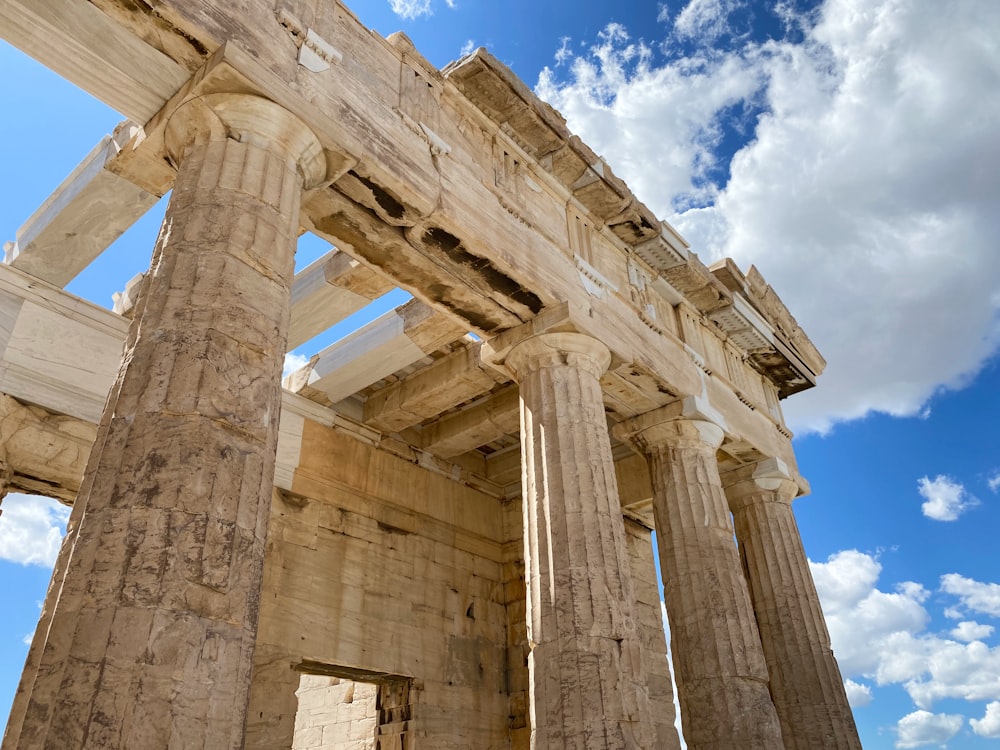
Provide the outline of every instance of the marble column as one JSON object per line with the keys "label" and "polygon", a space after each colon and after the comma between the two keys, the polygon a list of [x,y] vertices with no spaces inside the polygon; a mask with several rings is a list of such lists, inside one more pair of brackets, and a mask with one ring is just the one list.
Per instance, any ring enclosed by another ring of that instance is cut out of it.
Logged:
{"label": "marble column", "polygon": [[168,153],[179,171],[126,344],[122,366],[107,403],[74,512],[77,520],[61,555],[48,627],[36,633],[37,669],[23,678],[27,704],[19,736],[8,736],[5,747],[60,750],[79,748],[242,747],[281,402],[280,384],[302,190],[325,178],[326,162],[317,137],[290,113],[266,99],[246,95],[210,94],[188,101],[169,118],[165,138]]}
{"label": "marble column", "polygon": [[611,361],[608,349],[596,340],[578,333],[543,333],[520,342],[507,354],[506,363],[520,384],[524,533],[529,653],[531,747],[535,750],[587,750],[652,747],[643,715],[648,706],[627,544],[599,379]]}
{"label": "marble column", "polygon": [[715,454],[723,438],[723,431],[712,422],[677,417],[670,406],[619,424],[615,435],[632,441],[648,457],[653,485],[653,507],[675,667],[675,672],[685,740],[690,750],[775,750],[782,746],[781,729],[769,692],[767,668],[734,537],[733,525],[719,475]]}
{"label": "marble column", "polygon": [[657,750],[680,750],[680,739],[675,725],[676,713],[673,688],[664,630],[663,615],[656,571],[653,541],[650,529],[633,520],[625,518],[625,529],[631,564],[631,571],[636,597],[636,613],[642,644],[643,661],[648,689],[650,710],[648,717],[653,738],[651,746]]}
{"label": "marble column", "polygon": [[817,594],[791,506],[799,490],[782,461],[773,458],[723,474],[724,488],[734,517],[735,528],[768,667],[771,692],[781,722],[785,750],[860,750],[861,746]]}
{"label": "marble column", "polygon": [[82,503],[76,501],[67,522],[66,533],[61,544],[47,591],[18,686],[13,700],[2,743],[2,750],[11,750],[18,747],[18,742],[45,642],[54,607],[59,595],[59,588],[63,580],[82,512]]}

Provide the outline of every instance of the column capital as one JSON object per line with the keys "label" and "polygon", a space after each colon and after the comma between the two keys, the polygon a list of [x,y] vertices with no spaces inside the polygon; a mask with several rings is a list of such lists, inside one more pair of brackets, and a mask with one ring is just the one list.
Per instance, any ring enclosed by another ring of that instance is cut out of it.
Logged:
{"label": "column capital", "polygon": [[574,366],[589,372],[599,379],[607,370],[611,361],[611,354],[607,346],[600,341],[585,334],[573,332],[546,332],[529,337],[515,344],[506,355],[505,364],[517,380],[541,368],[564,365]]}
{"label": "column capital", "polygon": [[196,97],[181,104],[168,118],[164,135],[166,151],[175,165],[179,164],[187,147],[192,143],[201,140],[219,140],[225,138],[271,147],[279,146],[295,159],[303,188],[308,189],[318,186],[325,180],[327,173],[326,155],[316,134],[298,117],[274,102],[260,96],[234,93],[212,93]]}
{"label": "column capital", "polygon": [[789,504],[799,495],[800,486],[784,461],[775,456],[722,473],[721,477],[724,489],[731,508],[735,512],[749,505],[760,502],[777,502]]}
{"label": "column capital", "polygon": [[614,425],[613,434],[617,439],[631,444],[642,453],[663,445],[671,446],[682,444],[704,444],[715,450],[722,444],[725,434],[722,428],[714,422],[703,418],[685,415],[684,402],[676,402]]}

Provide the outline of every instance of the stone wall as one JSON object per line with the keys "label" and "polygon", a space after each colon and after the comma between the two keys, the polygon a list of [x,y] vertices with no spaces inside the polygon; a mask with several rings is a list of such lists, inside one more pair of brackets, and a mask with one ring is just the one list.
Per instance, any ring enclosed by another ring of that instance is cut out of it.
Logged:
{"label": "stone wall", "polygon": [[376,697],[378,689],[376,685],[321,675],[303,674],[300,679],[300,686],[297,692],[298,704],[292,750],[375,750],[375,740],[377,721]]}
{"label": "stone wall", "polygon": [[408,699],[411,719],[390,716],[423,746],[443,750],[486,750],[509,747],[506,646],[508,638],[503,569],[504,506],[499,500],[333,429],[306,422],[302,456],[291,493],[275,492],[269,535],[246,748],[290,747],[301,670],[373,682],[411,677]]}

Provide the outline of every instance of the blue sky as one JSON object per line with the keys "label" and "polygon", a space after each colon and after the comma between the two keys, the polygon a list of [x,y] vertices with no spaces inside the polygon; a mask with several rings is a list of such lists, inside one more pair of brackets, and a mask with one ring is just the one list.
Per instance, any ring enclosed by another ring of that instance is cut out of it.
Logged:
{"label": "blue sky", "polygon": [[[814,491],[795,506],[866,748],[1000,748],[1000,576],[995,549],[1000,523],[1000,361],[1000,127],[1000,3],[955,0],[944,13],[937,0],[843,0],[611,2],[476,2],[472,0],[372,0],[352,6],[363,22],[384,34],[403,29],[432,63],[442,66],[468,49],[484,45],[566,115],[570,127],[603,156],[649,206],[680,229],[705,262],[729,255],[744,268],[756,263],[830,362],[818,388],[784,402],[802,469]],[[5,113],[0,122],[0,233],[5,241],[120,117],[4,45],[0,51]],[[65,512],[41,500],[11,497],[0,520],[0,581],[7,601],[0,627],[0,715],[7,712],[44,590]],[[69,287],[101,305],[147,264],[163,206],[159,206]],[[300,265],[326,248],[306,239],[300,248]],[[341,332],[343,327],[297,352],[307,357]]]}

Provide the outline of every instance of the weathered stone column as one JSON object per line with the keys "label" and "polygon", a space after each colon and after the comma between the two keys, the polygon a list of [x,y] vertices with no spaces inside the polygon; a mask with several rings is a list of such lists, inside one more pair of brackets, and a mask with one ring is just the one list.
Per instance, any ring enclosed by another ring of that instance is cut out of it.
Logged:
{"label": "weathered stone column", "polygon": [[770,677],[770,690],[779,716],[786,750],[860,750],[861,746],[817,594],[791,506],[799,489],[780,460],[773,458],[726,473],[723,478],[746,573]]}
{"label": "weathered stone column", "polygon": [[642,716],[648,707],[627,546],[599,379],[611,361],[608,349],[595,339],[576,333],[543,333],[516,344],[505,360],[520,384],[523,495],[529,653],[531,742],[533,750],[578,750],[651,747]]}
{"label": "weathered stone column", "polygon": [[59,587],[65,575],[66,569],[82,510],[83,504],[76,501],[67,524],[67,529],[60,548],[29,650],[18,687],[13,700],[4,735],[2,749],[7,750],[18,747],[21,731],[45,642],[45,635],[48,631],[53,609],[59,596]]}
{"label": "weathered stone column", "polygon": [[648,457],[653,485],[653,506],[682,720],[685,739],[690,750],[775,750],[782,746],[780,725],[769,693],[767,669],[734,537],[734,530],[718,472],[715,453],[724,436],[720,427],[707,421],[677,418],[675,410],[666,407],[617,425],[616,436],[633,441]]}
{"label": "weathered stone column", "polygon": [[653,740],[651,747],[657,750],[680,750],[680,739],[675,724],[676,710],[665,636],[660,595],[655,566],[654,548],[650,529],[626,517],[625,522],[626,537],[631,563],[631,571],[636,597],[636,615],[642,643],[642,652],[650,705],[649,718]]}
{"label": "weathered stone column", "polygon": [[288,112],[265,99],[243,95],[211,94],[189,101],[170,117],[166,133],[167,150],[178,168],[174,190],[126,345],[122,368],[108,400],[74,513],[79,520],[57,567],[63,571],[48,627],[35,635],[40,657],[35,675],[25,674],[28,702],[19,737],[8,737],[4,747],[67,749],[90,748],[242,747],[281,399],[280,385],[301,191],[325,177],[325,159],[317,137]]}

